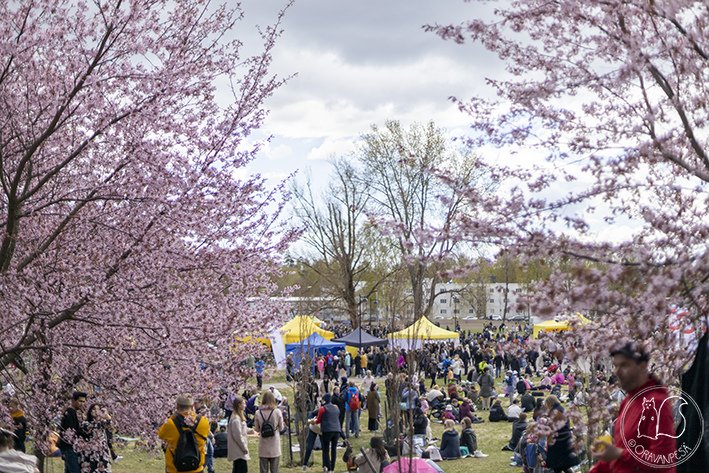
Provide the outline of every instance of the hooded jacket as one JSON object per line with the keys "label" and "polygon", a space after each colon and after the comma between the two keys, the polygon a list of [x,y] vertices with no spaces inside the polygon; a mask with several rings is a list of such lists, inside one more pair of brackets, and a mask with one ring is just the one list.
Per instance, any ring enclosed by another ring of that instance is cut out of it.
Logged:
{"label": "hooded jacket", "polygon": [[441,442],[440,453],[443,459],[452,459],[461,457],[460,444],[460,438],[458,433],[455,429],[444,431],[442,435]]}
{"label": "hooded jacket", "polygon": [[[676,466],[654,468],[642,463],[634,456],[630,452],[625,444],[633,442],[635,453],[646,453],[654,458],[653,464],[661,464],[667,459],[680,454],[676,446],[675,438],[665,435],[658,435],[658,432],[675,435],[671,401],[664,402],[669,397],[665,386],[652,376],[650,380],[642,386],[628,393],[620,405],[619,414],[614,426],[614,445],[623,449],[621,457],[617,460],[610,462],[598,462],[589,473],[622,473],[649,472],[676,473]],[[653,403],[657,412],[657,419],[649,415],[642,416]]]}

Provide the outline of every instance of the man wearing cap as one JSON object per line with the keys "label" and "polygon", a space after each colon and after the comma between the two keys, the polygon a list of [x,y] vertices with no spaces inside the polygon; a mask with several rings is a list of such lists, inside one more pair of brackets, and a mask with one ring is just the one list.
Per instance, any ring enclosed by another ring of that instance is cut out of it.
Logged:
{"label": "man wearing cap", "polygon": [[162,425],[158,431],[158,437],[168,445],[165,451],[166,473],[178,473],[174,464],[173,459],[180,435],[175,422],[177,419],[182,425],[182,429],[187,430],[197,422],[197,427],[195,431],[195,435],[200,452],[200,462],[198,468],[186,473],[199,473],[203,471],[205,459],[205,442],[210,430],[208,418],[203,417],[199,417],[194,414],[194,400],[191,394],[184,393],[177,396],[175,413]]}
{"label": "man wearing cap", "polygon": [[272,393],[273,393],[276,400],[279,404],[282,402],[283,398],[282,394],[280,392],[274,385],[270,385],[269,388]]}
{"label": "man wearing cap", "polygon": [[615,374],[622,388],[627,394],[620,405],[619,414],[614,426],[613,444],[596,439],[592,449],[594,458],[600,461],[589,471],[593,473],[607,473],[654,472],[675,473],[678,453],[676,445],[672,407],[672,402],[665,402],[669,397],[666,387],[648,371],[649,355],[636,343],[629,343],[611,352]]}

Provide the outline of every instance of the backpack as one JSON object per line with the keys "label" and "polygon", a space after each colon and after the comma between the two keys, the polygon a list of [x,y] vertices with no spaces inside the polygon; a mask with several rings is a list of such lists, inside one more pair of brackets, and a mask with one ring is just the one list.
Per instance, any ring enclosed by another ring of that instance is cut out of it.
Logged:
{"label": "backpack", "polygon": [[355,411],[360,409],[360,407],[359,390],[357,389],[355,393],[350,392],[350,399],[348,403],[348,405],[351,411]]}
{"label": "backpack", "polygon": [[261,411],[261,415],[263,422],[261,428],[260,434],[262,438],[267,438],[275,436],[275,431],[274,427],[270,421],[270,419],[273,414],[273,409],[266,420],[263,416],[263,411]]}
{"label": "backpack", "polygon": [[185,472],[197,470],[202,460],[202,453],[197,442],[195,434],[206,440],[202,435],[196,432],[196,430],[201,420],[201,416],[198,416],[192,426],[185,430],[184,417],[178,414],[173,420],[179,434],[179,438],[173,456],[173,464],[178,472]]}

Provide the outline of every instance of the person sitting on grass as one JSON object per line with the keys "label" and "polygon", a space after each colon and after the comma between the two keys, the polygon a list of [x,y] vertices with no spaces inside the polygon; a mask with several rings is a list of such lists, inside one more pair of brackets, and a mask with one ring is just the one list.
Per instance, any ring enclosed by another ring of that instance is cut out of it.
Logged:
{"label": "person sitting on grass", "polygon": [[453,412],[453,408],[450,404],[446,406],[445,410],[441,415],[440,419],[445,422],[446,420],[450,420],[454,422],[458,421],[457,420]]}
{"label": "person sitting on grass", "polygon": [[490,409],[489,420],[491,422],[498,422],[503,420],[507,420],[507,415],[506,415],[499,399],[494,402],[494,403]]}
{"label": "person sitting on grass", "polygon": [[376,436],[371,438],[370,443],[370,448],[365,449],[365,453],[372,463],[376,471],[373,472],[363,453],[360,453],[355,456],[354,461],[358,468],[358,473],[379,473],[382,466],[385,466],[389,464],[391,460],[384,446],[382,438]]}
{"label": "person sitting on grass", "polygon": [[444,460],[461,458],[460,442],[460,438],[455,426],[455,422],[449,419],[444,422],[444,431],[442,435],[440,451],[441,456]]}
{"label": "person sitting on grass", "polygon": [[514,421],[512,428],[512,435],[509,443],[502,448],[503,451],[514,451],[518,444],[520,439],[524,434],[528,426],[526,421],[527,417],[527,413],[521,412],[519,418]]}
{"label": "person sitting on grass", "polygon": [[469,452],[469,457],[483,458],[489,455],[484,454],[478,449],[477,440],[476,434],[472,428],[472,422],[470,418],[467,417],[462,419],[462,425],[463,429],[461,435],[460,443],[462,447],[467,447]]}
{"label": "person sitting on grass", "polygon": [[513,422],[519,418],[519,415],[522,411],[519,398],[515,398],[512,403],[508,408],[507,415],[509,422]]}

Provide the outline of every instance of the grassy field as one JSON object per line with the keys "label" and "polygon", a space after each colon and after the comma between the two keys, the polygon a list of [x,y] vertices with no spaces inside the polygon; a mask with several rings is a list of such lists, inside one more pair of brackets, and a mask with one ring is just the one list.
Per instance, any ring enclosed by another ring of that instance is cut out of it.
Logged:
{"label": "grassy field", "polygon": [[[521,473],[521,468],[509,467],[511,452],[501,450],[511,437],[512,424],[507,422],[491,423],[487,421],[487,411],[478,414],[487,422],[472,426],[476,433],[480,450],[490,456],[486,458],[469,458],[439,462],[439,466],[447,473],[467,473],[471,471],[479,471],[487,473]],[[164,456],[138,450],[131,443],[123,448],[117,448],[117,452],[123,459],[113,464],[113,473],[164,473],[165,469]],[[288,451],[288,437],[282,436],[281,441],[283,455],[281,456],[280,469],[285,473],[301,473],[300,452],[292,452],[293,462]],[[248,463],[249,472],[258,472],[258,437],[249,437],[249,447],[252,458]],[[382,435],[363,430],[359,439],[350,438],[354,451],[359,452],[360,446],[366,446],[373,435]],[[322,472],[322,451],[315,451],[311,457],[312,466],[307,471],[318,473]],[[228,473],[232,471],[232,465],[223,458],[213,460],[216,473]],[[59,459],[49,459],[45,471],[51,473],[63,473],[63,462]],[[336,472],[345,472],[345,465],[342,461],[343,449],[338,449],[336,468]],[[274,383],[285,381],[283,373],[278,371],[275,376],[264,381],[264,386]],[[443,431],[442,423],[431,423],[434,437],[440,439]],[[367,427],[367,414],[365,410],[361,418],[361,426]],[[291,438],[293,445],[297,444],[297,438],[294,434]],[[283,394],[290,398],[288,389],[282,389]],[[383,398],[383,379],[379,383]],[[457,431],[461,432],[461,427],[457,425]],[[503,399],[503,407],[508,404]]]}
{"label": "grassy field", "polygon": [[[486,423],[474,425],[478,440],[479,448],[490,457],[484,458],[469,458],[440,462],[439,466],[447,473],[466,473],[472,471],[496,473],[521,471],[521,468],[510,467],[510,452],[501,451],[502,446],[508,442],[511,434],[511,423],[504,422],[496,423]],[[112,465],[114,473],[164,473],[165,469],[164,456],[135,450],[134,445],[130,444],[125,448],[116,450],[124,458]],[[288,450],[288,439],[284,435],[281,439],[283,455],[280,464],[280,469],[285,473],[301,473],[300,453],[294,451],[292,459],[296,464],[292,466]],[[249,448],[253,459],[247,463],[250,472],[258,472],[258,437],[249,437]],[[359,439],[349,439],[357,452],[361,446],[365,446],[374,434],[364,431]],[[220,473],[231,473],[232,465],[223,458],[215,459],[215,472]],[[309,471],[320,473],[322,469],[322,451],[315,451],[311,457],[313,464]],[[49,459],[45,472],[56,473],[63,472],[63,462],[59,459]],[[336,471],[345,472],[345,466],[342,461],[343,449],[338,451]],[[440,438],[443,431],[442,425],[434,423],[432,426],[435,438]],[[292,435],[291,440],[297,444],[297,438]],[[366,412],[362,418],[366,426]]]}

